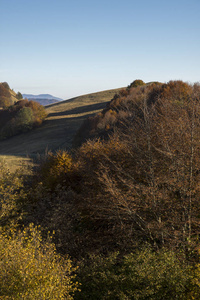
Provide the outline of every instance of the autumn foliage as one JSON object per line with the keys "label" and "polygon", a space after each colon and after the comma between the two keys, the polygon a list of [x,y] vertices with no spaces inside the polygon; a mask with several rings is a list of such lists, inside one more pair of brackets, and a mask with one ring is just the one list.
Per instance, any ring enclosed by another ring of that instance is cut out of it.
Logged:
{"label": "autumn foliage", "polygon": [[[200,225],[199,220],[199,207],[198,202],[199,196],[199,171],[200,165],[199,148],[200,126],[199,114],[200,90],[198,83],[192,86],[180,81],[172,82],[163,85],[155,84],[145,87],[132,89],[127,97],[123,96],[112,101],[109,105],[116,111],[116,120],[112,129],[113,133],[107,141],[88,142],[79,149],[79,156],[87,162],[98,175],[96,182],[98,188],[93,199],[89,199],[90,211],[94,210],[93,217],[105,221],[106,215],[116,228],[126,228],[126,233],[133,237],[133,241],[137,238],[147,239],[155,245],[168,244],[178,247],[180,243],[184,245],[196,237]],[[104,115],[103,121],[106,117],[107,111]]]}
{"label": "autumn foliage", "polygon": [[[171,81],[165,84],[157,83],[136,86],[132,85],[115,96],[105,109],[85,123],[79,133],[84,132],[84,138],[91,137],[72,153],[61,150],[56,153],[49,153],[34,171],[31,181],[22,185],[16,181],[16,189],[7,189],[2,177],[0,186],[7,194],[8,214],[4,217],[5,203],[2,212],[2,224],[9,224],[8,216],[20,224],[40,224],[44,236],[54,231],[53,239],[58,252],[68,254],[78,262],[77,278],[80,283],[82,292],[75,292],[74,299],[164,299],[200,299],[199,250],[200,212],[199,200],[200,196],[200,84],[191,85],[180,81]],[[23,212],[18,220],[16,212]],[[6,178],[10,180],[10,174],[4,173]],[[13,206],[12,198],[16,202]]]}
{"label": "autumn foliage", "polygon": [[[38,191],[42,191],[42,196],[37,195],[39,204],[42,198],[50,202],[48,214],[46,207],[42,210],[38,208],[38,214],[43,216],[42,222],[46,227],[49,222],[49,216],[58,209],[57,205],[58,201],[71,208],[67,213],[67,208],[61,213],[55,214],[55,220],[51,219],[51,224],[65,224],[68,215],[73,215],[73,219],[68,223],[69,229],[74,227],[82,232],[81,236],[76,235],[76,242],[71,236],[62,230],[57,232],[57,238],[60,242],[60,247],[68,247],[69,252],[77,255],[81,255],[80,247],[96,251],[109,251],[114,247],[126,251],[139,244],[147,241],[156,248],[167,247],[190,249],[195,249],[198,241],[199,219],[199,171],[200,167],[199,146],[200,125],[199,118],[200,89],[198,84],[192,85],[179,81],[166,84],[155,83],[145,86],[131,88],[126,96],[122,94],[112,100],[107,109],[94,118],[97,134],[102,122],[110,127],[105,140],[102,130],[99,138],[86,141],[73,155],[61,151],[56,154],[51,154],[39,170],[37,178],[38,182]],[[52,191],[57,196],[52,198]]]}
{"label": "autumn foliage", "polygon": [[65,259],[56,253],[55,248],[51,240],[44,242],[42,240],[40,229],[31,224],[22,231],[17,231],[13,229],[8,232],[0,231],[0,258],[1,262],[0,279],[0,298],[5,299],[66,299],[70,300],[73,299],[73,293],[78,289],[78,284],[72,281],[74,277],[73,273],[75,270],[70,259],[67,256]]}
{"label": "autumn foliage", "polygon": [[46,116],[46,113],[44,107],[38,103],[33,101],[23,100],[18,100],[14,105],[10,106],[6,109],[0,110],[0,138],[3,139],[10,137],[19,133],[28,131],[33,128],[41,125]]}

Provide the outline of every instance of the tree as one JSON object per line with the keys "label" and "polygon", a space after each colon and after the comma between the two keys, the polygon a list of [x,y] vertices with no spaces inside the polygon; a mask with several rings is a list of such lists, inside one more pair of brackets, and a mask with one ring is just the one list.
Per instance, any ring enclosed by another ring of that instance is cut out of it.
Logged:
{"label": "tree", "polygon": [[21,93],[19,92],[16,94],[16,98],[19,100],[23,99],[23,97]]}
{"label": "tree", "polygon": [[[92,217],[101,220],[106,220],[113,223],[117,227],[126,228],[125,232],[135,239],[149,240],[155,245],[181,245],[189,247],[193,237],[198,234],[200,226],[199,218],[200,208],[198,203],[199,195],[199,182],[200,156],[199,147],[200,125],[200,96],[199,89],[180,82],[171,82],[167,85],[157,86],[157,93],[155,85],[138,94],[133,93],[134,99],[129,95],[124,103],[123,110],[128,112],[126,119],[120,120],[113,136],[106,142],[88,143],[90,150],[87,154],[91,161],[95,161],[96,169],[94,173],[98,173],[99,185],[95,184],[97,192],[88,203]],[[117,145],[118,151],[114,152],[113,144]],[[154,101],[149,101],[153,91]],[[167,91],[166,97],[163,96],[163,91]],[[82,151],[87,147],[83,146]],[[92,164],[87,162],[87,166]]]}

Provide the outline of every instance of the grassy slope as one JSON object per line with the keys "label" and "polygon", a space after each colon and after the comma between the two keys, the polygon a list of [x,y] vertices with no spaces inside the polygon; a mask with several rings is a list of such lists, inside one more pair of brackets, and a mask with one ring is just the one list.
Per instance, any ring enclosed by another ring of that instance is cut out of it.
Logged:
{"label": "grassy slope", "polygon": [[39,153],[44,153],[46,150],[69,149],[75,133],[86,118],[98,112],[104,108],[107,102],[111,100],[115,93],[116,93],[121,89],[116,89],[90,94],[77,97],[64,101],[47,106],[46,105],[46,110],[49,115],[41,127],[35,129],[30,132],[16,136],[4,141],[0,141],[0,158],[3,158],[8,161],[10,156],[11,164],[15,164],[13,157],[14,156],[18,161],[20,157],[29,156],[33,157]]}
{"label": "grassy slope", "polygon": [[11,100],[13,104],[17,101],[19,100],[16,98],[16,93],[12,90],[10,90],[10,94],[11,94],[10,100]]}
{"label": "grassy slope", "polygon": [[[14,91],[9,88],[8,90],[10,94],[10,97],[6,97],[10,102],[10,104],[13,104],[18,101],[17,96],[16,98],[17,95]],[[2,96],[0,92],[0,98]],[[2,84],[0,81],[0,86]],[[1,106],[0,108],[1,110]]]}

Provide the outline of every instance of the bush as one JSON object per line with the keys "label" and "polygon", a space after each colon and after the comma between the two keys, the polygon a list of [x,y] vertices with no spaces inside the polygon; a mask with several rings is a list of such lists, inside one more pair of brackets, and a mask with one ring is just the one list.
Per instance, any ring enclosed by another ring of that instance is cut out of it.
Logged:
{"label": "bush", "polygon": [[33,101],[24,100],[20,100],[8,108],[1,111],[0,112],[0,139],[5,139],[23,132],[26,132],[30,130],[35,127],[40,126],[47,115],[43,106]]}
{"label": "bush", "polygon": [[21,219],[22,211],[20,208],[22,202],[25,197],[26,194],[24,190],[23,191],[24,186],[23,181],[22,174],[20,174],[20,170],[10,173],[8,169],[1,163],[0,164],[0,226],[6,226],[12,223],[16,223],[17,220]]}
{"label": "bush", "polygon": [[154,252],[148,248],[129,254],[122,259],[118,253],[111,254],[107,257],[97,256],[99,257],[91,257],[88,266],[88,262],[82,265],[79,270],[79,276],[81,284],[81,288],[82,292],[76,296],[76,299],[122,299],[153,299],[157,300],[170,299],[187,299],[187,291],[191,282],[190,268],[177,256],[173,252],[165,251]]}
{"label": "bush", "polygon": [[34,118],[33,117],[33,112],[31,108],[29,107],[23,107],[17,114],[15,118],[15,124],[17,128],[16,131],[18,132],[25,132],[29,130],[33,127]]}
{"label": "bush", "polygon": [[19,92],[16,94],[16,98],[19,100],[23,99],[23,97],[21,93]]}
{"label": "bush", "polygon": [[128,89],[139,86],[141,86],[145,85],[145,82],[141,81],[143,80],[138,79],[136,80],[134,80],[128,87]]}
{"label": "bush", "polygon": [[55,252],[55,246],[49,241],[44,243],[42,240],[40,230],[32,225],[20,232],[13,230],[8,234],[4,232],[0,231],[0,259],[1,263],[0,274],[0,298],[3,299],[60,299],[73,299],[72,295],[79,285],[74,281],[75,276],[73,274],[75,270],[69,257],[63,258]]}
{"label": "bush", "polygon": [[61,184],[63,183],[63,179],[66,183],[66,177],[72,170],[73,166],[72,161],[72,157],[65,151],[59,150],[56,154],[50,153],[48,155],[45,160],[41,165],[41,167],[39,171],[41,180],[42,180],[44,185],[47,187],[52,189],[56,187],[56,185]]}
{"label": "bush", "polygon": [[16,118],[13,118],[5,124],[6,125],[2,127],[0,134],[1,138],[7,138],[23,132],[26,132],[32,129],[34,121],[33,112],[30,107],[23,107],[23,108],[19,110],[15,117]]}

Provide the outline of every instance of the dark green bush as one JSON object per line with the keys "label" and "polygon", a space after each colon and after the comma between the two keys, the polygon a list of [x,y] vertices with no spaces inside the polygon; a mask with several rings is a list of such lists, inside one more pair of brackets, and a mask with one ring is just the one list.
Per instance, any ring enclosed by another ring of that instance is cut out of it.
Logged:
{"label": "dark green bush", "polygon": [[122,258],[117,252],[107,257],[99,256],[90,257],[90,260],[84,263],[79,270],[79,280],[81,284],[81,293],[76,295],[75,299],[114,299],[112,300],[123,299],[153,299],[157,300],[170,299],[187,299],[187,292],[189,289],[191,282],[191,270],[179,256],[172,252],[163,250],[158,252],[154,252],[147,247],[141,251],[137,251]]}
{"label": "dark green bush", "polygon": [[21,93],[19,92],[16,94],[16,98],[19,100],[23,99],[23,97]]}
{"label": "dark green bush", "polygon": [[141,86],[145,85],[145,82],[141,81],[143,80],[138,79],[136,80],[134,80],[128,87],[128,89],[139,86]]}

